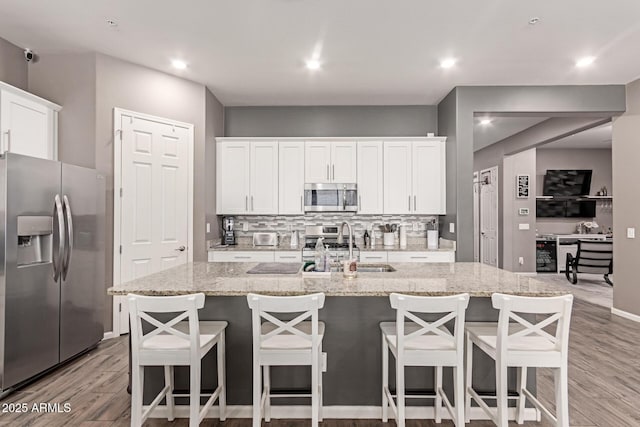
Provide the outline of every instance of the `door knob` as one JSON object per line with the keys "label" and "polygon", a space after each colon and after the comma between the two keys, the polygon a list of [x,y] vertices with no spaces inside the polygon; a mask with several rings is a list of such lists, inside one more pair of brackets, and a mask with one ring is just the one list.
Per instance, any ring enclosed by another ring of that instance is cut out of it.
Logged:
{"label": "door knob", "polygon": [[186,250],[186,247],[183,245],[178,248],[174,250],[178,251],[182,252]]}

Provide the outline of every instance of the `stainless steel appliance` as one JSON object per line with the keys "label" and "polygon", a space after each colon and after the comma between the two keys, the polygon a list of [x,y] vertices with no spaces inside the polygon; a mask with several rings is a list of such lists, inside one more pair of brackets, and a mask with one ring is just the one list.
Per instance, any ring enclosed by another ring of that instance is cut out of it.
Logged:
{"label": "stainless steel appliance", "polygon": [[358,212],[357,184],[316,183],[315,184],[305,184],[304,191],[304,198],[305,212]]}
{"label": "stainless steel appliance", "polygon": [[105,295],[104,224],[105,198],[105,179],[94,170],[47,160],[8,153],[0,157],[0,236],[2,248],[0,252],[0,384],[3,393],[17,385],[96,345],[103,337],[103,308]]}
{"label": "stainless steel appliance", "polygon": [[[305,226],[305,244],[302,251],[302,257],[303,261],[314,261],[316,252],[315,247],[318,238],[322,237],[324,243],[329,249],[329,254],[332,260],[345,260],[349,258],[349,246],[348,241],[339,243],[339,226]],[[354,258],[359,259],[359,251],[354,240],[353,245],[353,254]]]}
{"label": "stainless steel appliance", "polygon": [[274,247],[278,246],[279,242],[279,237],[277,233],[273,232],[257,232],[253,234],[253,246],[270,246]]}
{"label": "stainless steel appliance", "polygon": [[223,244],[230,245],[235,245],[236,241],[234,229],[234,221],[235,221],[234,217],[223,217]]}

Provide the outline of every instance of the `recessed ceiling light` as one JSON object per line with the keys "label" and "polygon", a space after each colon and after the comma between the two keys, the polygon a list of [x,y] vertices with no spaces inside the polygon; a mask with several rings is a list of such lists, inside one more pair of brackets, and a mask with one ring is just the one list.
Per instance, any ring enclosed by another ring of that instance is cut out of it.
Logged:
{"label": "recessed ceiling light", "polygon": [[320,69],[321,65],[320,61],[316,59],[311,59],[306,61],[306,67],[310,70],[316,70]]}
{"label": "recessed ceiling light", "polygon": [[441,68],[447,69],[453,67],[456,63],[456,59],[453,58],[450,58],[442,60],[440,64]]}
{"label": "recessed ceiling light", "polygon": [[488,125],[492,123],[492,120],[487,118],[480,120],[480,124],[484,126]]}
{"label": "recessed ceiling light", "polygon": [[118,24],[117,21],[116,21],[112,19],[107,19],[106,22],[109,27],[117,27]]}
{"label": "recessed ceiling light", "polygon": [[532,17],[528,22],[529,25],[535,25],[539,23],[540,22],[540,18],[536,17]]}
{"label": "recessed ceiling light", "polygon": [[595,61],[595,57],[591,56],[587,56],[580,59],[575,63],[576,67],[586,67],[590,65]]}
{"label": "recessed ceiling light", "polygon": [[187,64],[183,61],[182,60],[174,59],[171,63],[174,68],[181,70],[183,70],[187,68]]}

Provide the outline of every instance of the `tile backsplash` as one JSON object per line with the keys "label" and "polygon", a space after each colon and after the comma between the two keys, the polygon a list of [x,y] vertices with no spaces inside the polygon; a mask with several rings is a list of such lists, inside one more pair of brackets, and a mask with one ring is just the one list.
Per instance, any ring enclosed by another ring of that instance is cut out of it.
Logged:
{"label": "tile backsplash", "polygon": [[[347,213],[319,213],[296,216],[280,216],[276,215],[254,216],[234,216],[236,237],[250,237],[255,232],[276,232],[286,236],[291,230],[296,230],[303,234],[306,225],[339,225],[344,221],[351,223],[355,237],[360,238],[365,230],[370,230],[372,226],[386,223],[402,225],[407,225],[407,237],[426,237],[426,224],[434,218],[438,222],[438,216],[412,215],[358,215]],[[244,223],[248,224],[248,231],[243,231]],[[376,227],[377,235],[380,236],[380,229]]]}

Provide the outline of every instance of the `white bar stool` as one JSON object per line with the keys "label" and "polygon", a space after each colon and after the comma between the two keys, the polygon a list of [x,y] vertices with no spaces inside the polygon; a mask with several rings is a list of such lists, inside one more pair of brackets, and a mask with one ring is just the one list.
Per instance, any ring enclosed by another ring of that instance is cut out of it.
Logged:
{"label": "white bar stool", "polygon": [[[128,294],[131,328],[132,373],[131,414],[131,427],[141,426],[152,411],[165,396],[169,422],[174,420],[174,397],[179,395],[173,393],[174,366],[190,366],[190,386],[189,427],[198,426],[215,400],[219,399],[220,420],[224,421],[226,416],[225,351],[225,335],[226,321],[198,321],[198,310],[204,307],[205,295],[201,293],[189,295],[166,297],[153,297]],[[217,344],[217,364],[218,386],[202,408],[200,408],[201,388],[201,359]],[[152,402],[147,410],[143,412],[144,366],[164,366],[165,386]],[[169,321],[163,322],[151,317],[148,313],[179,313]],[[153,329],[144,334],[142,320]]]}
{"label": "white bar stool", "polygon": [[[464,360],[463,333],[465,314],[469,301],[469,293],[442,297],[425,297],[404,295],[392,293],[390,299],[392,308],[397,310],[397,322],[382,322],[380,326],[382,333],[382,374],[383,378],[382,391],[382,422],[388,422],[388,406],[393,410],[398,427],[405,427],[405,398],[428,398],[435,399],[435,419],[438,424],[442,421],[441,410],[443,401],[456,427],[464,426],[464,379],[463,364]],[[405,366],[435,366],[435,394],[405,396]],[[442,389],[442,366],[453,367],[455,409]],[[389,389],[388,354],[390,349],[396,360],[396,404]],[[433,322],[424,321],[412,313],[444,313],[439,319]],[[454,321],[453,334],[444,326],[450,321]]]}
{"label": "white bar stool", "polygon": [[[316,427],[321,420],[322,394],[322,374],[326,365],[326,354],[322,353],[322,341],[324,334],[324,323],[318,321],[318,312],[324,305],[325,295],[321,293],[302,296],[286,297],[265,296],[254,294],[247,294],[248,304],[252,311],[253,347],[253,427],[261,426],[262,410],[264,406],[265,421],[270,422],[271,397],[311,397],[312,407],[312,426]],[[311,395],[299,394],[287,395],[270,393],[270,366],[296,366],[298,365],[311,365]],[[272,314],[303,313],[288,321],[282,321]],[[264,383],[261,389],[261,368],[264,369]]]}
{"label": "white bar stool", "polygon": [[[553,297],[522,297],[495,293],[492,297],[493,307],[500,310],[498,323],[470,322],[465,326],[467,346],[466,355],[466,409],[468,418],[472,397],[499,427],[508,427],[508,399],[517,399],[516,419],[518,424],[523,424],[526,398],[539,410],[553,421],[559,427],[569,427],[568,404],[568,380],[567,375],[569,326],[573,299],[572,295]],[[545,367],[554,369],[557,417],[554,417],[526,387],[528,367]],[[496,396],[480,397],[472,386],[472,360],[474,344],[496,361]],[[518,396],[508,397],[507,386],[507,367],[519,367],[517,386]],[[539,322],[529,322],[518,314],[548,315],[545,319]],[[483,399],[497,399],[497,409],[490,408]],[[555,324],[555,334],[546,331]]]}

